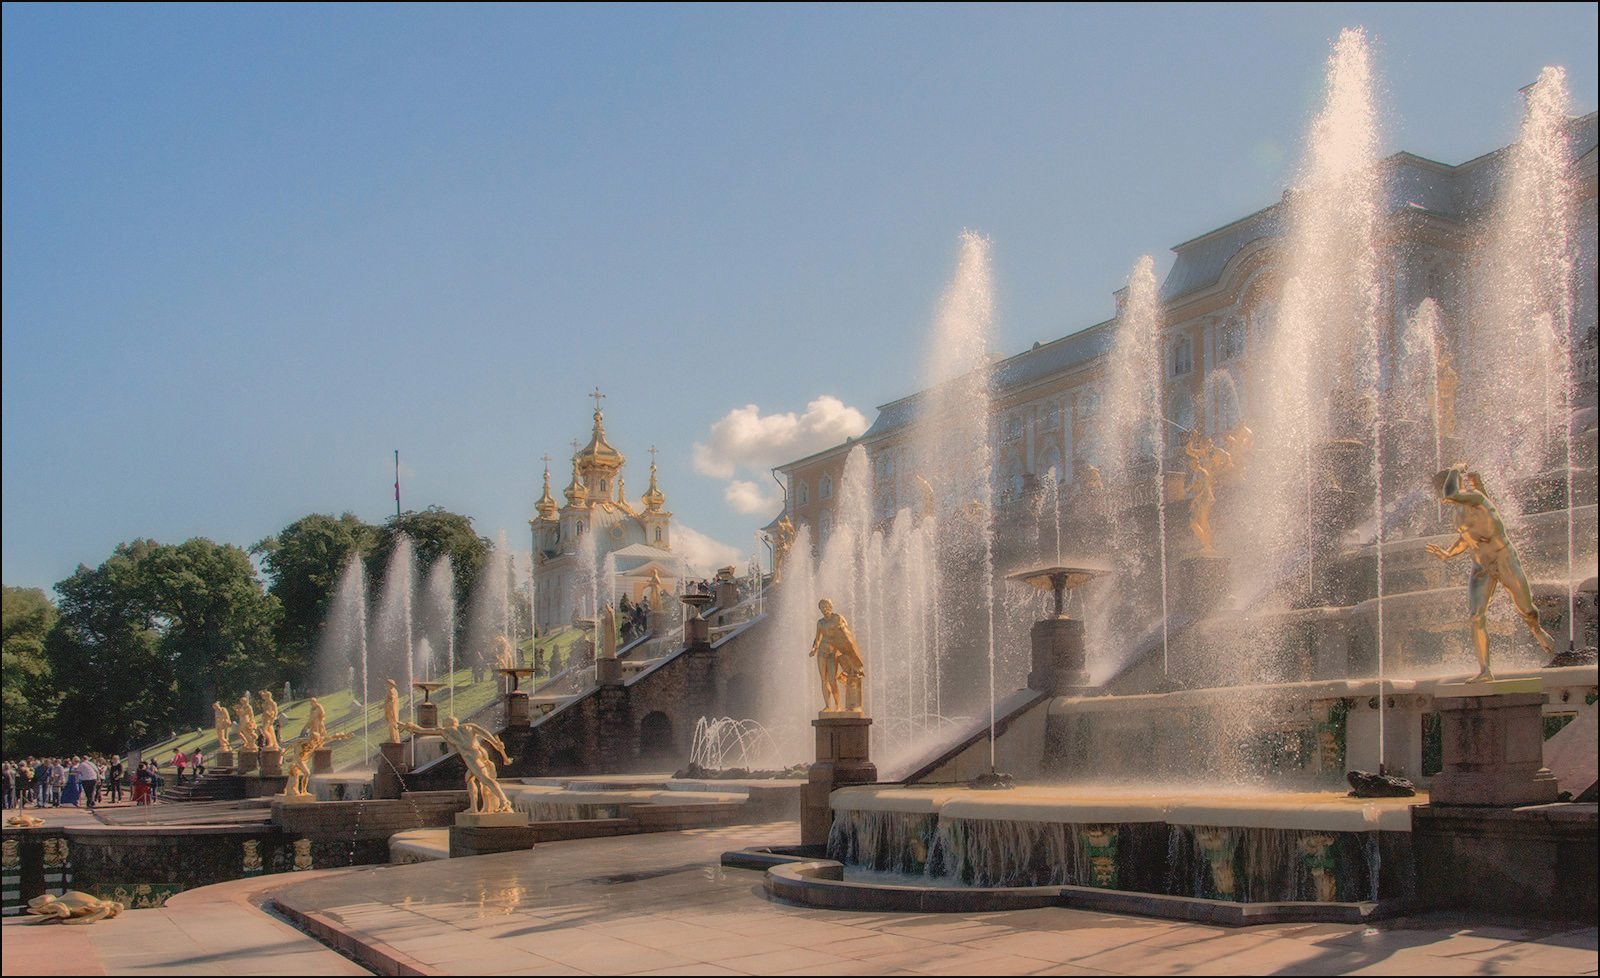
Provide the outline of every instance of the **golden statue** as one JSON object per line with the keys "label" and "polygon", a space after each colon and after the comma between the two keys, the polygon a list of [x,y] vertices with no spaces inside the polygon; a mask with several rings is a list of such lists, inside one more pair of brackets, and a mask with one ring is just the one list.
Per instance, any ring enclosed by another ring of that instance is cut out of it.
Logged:
{"label": "golden statue", "polygon": [[1451,364],[1446,352],[1441,350],[1437,371],[1435,409],[1435,420],[1439,435],[1445,438],[1455,437],[1456,419],[1455,402],[1459,379]]}
{"label": "golden statue", "polygon": [[510,642],[503,636],[496,636],[495,644],[497,651],[496,660],[498,668],[505,669],[511,669],[517,667],[516,658]]}
{"label": "golden statue", "polygon": [[457,751],[466,766],[466,785],[469,796],[469,813],[488,813],[512,811],[512,806],[502,787],[498,784],[496,768],[484,744],[488,744],[496,749],[505,763],[511,763],[502,740],[474,722],[461,723],[454,716],[444,718],[440,727],[424,728],[411,723],[401,724],[408,731],[419,736],[438,736]]}
{"label": "golden statue", "polygon": [[597,626],[600,632],[598,645],[600,657],[613,659],[617,658],[617,632],[616,615],[611,602],[605,602]]}
{"label": "golden statue", "polygon": [[824,598],[817,603],[823,616],[818,621],[810,656],[818,658],[818,667],[825,701],[824,712],[862,712],[861,693],[864,671],[864,662],[857,642],[845,618],[834,611],[831,600]]}
{"label": "golden statue", "polygon": [[264,750],[280,750],[275,727],[279,712],[278,708],[269,689],[263,689],[259,693],[262,705],[261,733],[265,740]]}
{"label": "golden statue", "polygon": [[394,680],[390,679],[387,682],[387,689],[384,700],[383,711],[389,734],[389,743],[400,743],[400,716],[399,695]]}
{"label": "golden statue", "polygon": [[666,590],[659,576],[659,569],[652,569],[648,591],[648,597],[651,611],[655,613],[661,613],[664,609],[663,601]]}
{"label": "golden statue", "polygon": [[302,733],[302,738],[309,737],[315,737],[319,739],[327,739],[327,732],[325,722],[325,711],[316,698],[312,696],[309,700],[309,715]]}
{"label": "golden statue", "polygon": [[214,717],[214,728],[218,741],[218,751],[230,751],[230,732],[233,725],[229,712],[219,701],[214,701],[213,705]]}
{"label": "golden statue", "polygon": [[1241,424],[1224,434],[1223,441],[1226,448],[1227,468],[1233,475],[1232,482],[1239,482],[1244,475],[1246,462],[1254,446],[1254,432],[1247,426]]}
{"label": "golden statue", "polygon": [[248,698],[248,694],[242,694],[237,702],[235,710],[238,733],[241,743],[241,750],[253,752],[258,750],[258,741],[257,728],[253,710]]}
{"label": "golden statue", "polygon": [[1191,529],[1201,546],[1203,553],[1213,553],[1210,513],[1215,501],[1212,468],[1217,455],[1226,453],[1214,446],[1208,438],[1194,433],[1184,446],[1192,476],[1183,491],[1186,496],[1192,495],[1190,509]]}
{"label": "golden statue", "polygon": [[1547,654],[1553,654],[1553,639],[1541,628],[1539,612],[1533,602],[1531,588],[1496,506],[1488,496],[1478,472],[1467,472],[1464,465],[1458,463],[1435,476],[1443,500],[1456,506],[1454,524],[1460,538],[1448,549],[1429,544],[1426,551],[1443,562],[1470,550],[1477,565],[1469,582],[1469,599],[1471,631],[1480,672],[1471,682],[1492,680],[1488,632],[1486,625],[1487,608],[1497,583],[1503,586],[1535,638]]}
{"label": "golden statue", "polygon": [[773,550],[773,573],[772,584],[781,583],[782,569],[795,540],[796,530],[785,513],[775,527],[775,532],[766,534],[766,540]]}
{"label": "golden statue", "polygon": [[935,514],[936,498],[932,485],[919,473],[913,476],[913,480],[919,489],[922,497],[922,507],[919,516],[923,519]]}
{"label": "golden statue", "polygon": [[331,742],[348,739],[353,735],[346,733],[330,737],[325,733],[310,733],[308,723],[308,732],[290,744],[286,754],[287,779],[283,795],[294,798],[308,798],[313,796],[309,789],[309,781],[311,777],[311,759],[317,750]]}
{"label": "golden statue", "polygon": [[1086,463],[1080,467],[1081,471],[1080,484],[1084,490],[1094,492],[1104,492],[1104,486],[1101,472],[1098,466]]}

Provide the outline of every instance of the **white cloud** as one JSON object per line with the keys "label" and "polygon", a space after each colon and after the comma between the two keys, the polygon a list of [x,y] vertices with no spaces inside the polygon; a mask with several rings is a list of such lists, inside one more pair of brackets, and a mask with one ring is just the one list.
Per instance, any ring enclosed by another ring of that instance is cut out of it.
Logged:
{"label": "white cloud", "polygon": [[693,460],[695,469],[702,474],[730,480],[741,467],[764,479],[771,467],[821,451],[866,431],[868,423],[863,413],[831,396],[823,395],[810,402],[804,414],[791,412],[762,415],[758,406],[751,404],[733,410],[712,425],[709,443],[695,443]]}
{"label": "white cloud", "polygon": [[783,502],[782,490],[770,480],[765,487],[760,483],[744,480],[735,479],[730,481],[724,490],[724,497],[729,506],[737,513],[744,515],[770,513],[776,510]]}
{"label": "white cloud", "polygon": [[674,550],[688,565],[688,574],[695,577],[709,577],[719,568],[730,565],[742,566],[748,558],[740,553],[738,548],[724,544],[694,530],[680,522],[675,522],[672,529]]}

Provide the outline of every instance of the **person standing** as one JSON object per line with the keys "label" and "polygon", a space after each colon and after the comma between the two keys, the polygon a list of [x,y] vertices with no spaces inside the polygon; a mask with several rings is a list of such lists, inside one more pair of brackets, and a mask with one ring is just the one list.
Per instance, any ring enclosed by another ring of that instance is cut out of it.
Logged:
{"label": "person standing", "polygon": [[122,782],[125,774],[123,762],[120,755],[112,757],[108,774],[109,801],[113,804],[120,803]]}
{"label": "person standing", "polygon": [[176,783],[181,785],[183,782],[184,771],[188,763],[188,758],[181,750],[177,750],[174,754],[173,763],[176,770]]}
{"label": "person standing", "polygon": [[51,807],[60,807],[62,796],[66,782],[66,769],[59,758],[53,760],[50,771],[50,797]]}
{"label": "person standing", "polygon": [[91,758],[86,756],[79,764],[77,770],[77,776],[85,801],[88,810],[93,811],[97,800],[96,796],[100,776],[98,768]]}

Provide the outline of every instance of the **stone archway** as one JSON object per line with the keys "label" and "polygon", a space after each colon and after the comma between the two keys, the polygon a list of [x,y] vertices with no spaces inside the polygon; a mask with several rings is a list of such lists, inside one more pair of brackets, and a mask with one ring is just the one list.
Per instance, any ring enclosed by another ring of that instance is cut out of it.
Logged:
{"label": "stone archway", "polygon": [[649,767],[675,770],[687,762],[687,753],[676,744],[671,718],[663,711],[653,711],[643,718],[639,727],[638,754],[641,764]]}

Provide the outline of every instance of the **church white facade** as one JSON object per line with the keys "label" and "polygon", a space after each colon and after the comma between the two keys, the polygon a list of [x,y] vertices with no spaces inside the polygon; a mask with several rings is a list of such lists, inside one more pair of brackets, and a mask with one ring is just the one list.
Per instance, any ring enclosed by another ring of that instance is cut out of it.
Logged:
{"label": "church white facade", "polygon": [[675,591],[683,566],[671,546],[671,512],[665,511],[665,495],[658,489],[655,464],[652,459],[649,486],[636,508],[626,500],[622,472],[626,458],[607,441],[597,394],[590,442],[573,456],[571,479],[564,491],[565,504],[558,504],[551,491],[547,456],[542,494],[535,504],[536,516],[529,520],[534,558],[535,607],[540,635],[598,614],[597,604],[641,601],[656,581],[670,594]]}

